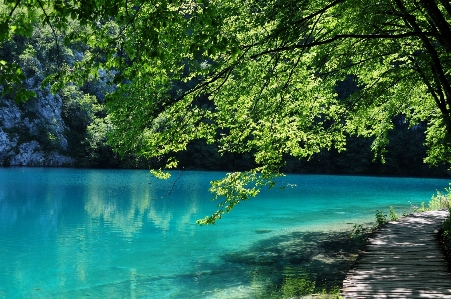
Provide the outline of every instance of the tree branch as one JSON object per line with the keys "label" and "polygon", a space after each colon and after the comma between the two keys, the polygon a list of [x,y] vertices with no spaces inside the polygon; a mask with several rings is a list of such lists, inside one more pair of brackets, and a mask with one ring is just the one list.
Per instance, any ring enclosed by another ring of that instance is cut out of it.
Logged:
{"label": "tree branch", "polygon": [[[451,51],[451,29],[449,24],[436,4],[435,1],[427,0],[420,0],[421,5],[426,11],[430,18],[432,22],[440,33],[440,37],[439,40]],[[449,2],[448,5],[449,7]]]}
{"label": "tree branch", "polygon": [[41,9],[45,16],[45,21],[50,27],[55,40],[56,47],[57,53],[57,58],[56,60],[58,72],[59,72],[60,68],[60,59],[61,59],[59,42],[58,41],[58,37],[54,28],[50,21],[50,18],[45,9],[41,1],[42,0],[39,0],[37,1]]}
{"label": "tree branch", "polygon": [[323,14],[329,9],[341,3],[345,2],[345,0],[335,0],[321,9],[299,20],[293,23],[293,25],[295,25],[303,23],[319,15]]}
{"label": "tree branch", "polygon": [[17,0],[14,7],[13,8],[10,12],[6,21],[4,22],[9,23],[10,19],[11,19],[14,12],[17,8],[19,5],[21,1],[22,0]]}
{"label": "tree branch", "polygon": [[442,0],[439,2],[441,2],[447,12],[449,16],[450,18],[451,16],[451,2],[450,4],[449,0]]}
{"label": "tree branch", "polygon": [[361,64],[375,59],[379,59],[388,56],[393,55],[393,53],[389,52],[391,53],[385,53],[367,58],[362,59],[358,61],[352,63],[348,63],[345,65],[327,72],[321,73],[319,74],[322,76],[327,76],[333,74],[337,72],[337,70],[341,70],[348,69]]}
{"label": "tree branch", "polygon": [[440,110],[443,114],[447,114],[446,108],[446,104],[438,98],[436,92],[433,87],[428,80],[426,75],[418,64],[413,57],[409,57],[409,60],[414,64],[414,68],[413,69],[419,74],[427,88],[430,94],[431,94]]}
{"label": "tree branch", "polygon": [[255,54],[250,57],[252,59],[258,58],[260,56],[278,52],[285,51],[291,51],[295,49],[310,48],[322,45],[329,44],[338,40],[347,39],[402,39],[408,37],[433,36],[436,34],[428,32],[423,32],[419,31],[417,32],[410,32],[399,34],[338,34],[331,38],[325,40],[307,43],[303,43],[289,46],[271,49]]}
{"label": "tree branch", "polygon": [[[412,27],[415,31],[420,33],[418,36],[422,42],[424,47],[429,54],[430,60],[431,58],[433,72],[438,81],[439,86],[444,90],[445,96],[443,100],[447,105],[449,107],[445,107],[447,117],[449,117],[451,113],[451,86],[448,80],[444,70],[439,56],[436,49],[428,38],[427,34],[422,32],[420,27],[417,22],[415,17],[408,13],[407,9],[401,1],[402,0],[394,0],[398,8],[404,15],[405,22]],[[451,130],[451,123],[449,123],[448,130]]]}

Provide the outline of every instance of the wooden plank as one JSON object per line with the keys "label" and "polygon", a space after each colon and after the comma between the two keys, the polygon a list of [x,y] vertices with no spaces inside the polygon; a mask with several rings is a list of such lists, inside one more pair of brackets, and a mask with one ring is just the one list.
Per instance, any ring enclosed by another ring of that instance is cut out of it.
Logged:
{"label": "wooden plank", "polygon": [[[343,285],[348,284],[355,284],[362,281],[374,281],[375,283],[378,281],[385,281],[390,280],[391,282],[396,281],[408,281],[412,279],[417,279],[422,278],[420,279],[424,282],[430,282],[437,283],[438,278],[442,279],[443,280],[449,279],[449,277],[445,276],[441,276],[435,277],[434,275],[434,278],[429,277],[425,274],[420,277],[415,275],[407,276],[408,275],[401,276],[391,275],[393,276],[384,275],[380,275],[376,277],[372,276],[373,275],[367,276],[361,276],[357,278],[352,277],[351,280],[347,280],[343,281]],[[447,285],[449,284],[444,284]]]}
{"label": "wooden plank", "polygon": [[448,211],[431,211],[412,215],[403,218],[399,221],[389,223],[371,235],[365,248],[360,254],[355,267],[349,271],[343,283],[342,294],[343,298],[447,298],[451,298],[451,275],[447,271],[447,265],[437,242],[436,235],[441,224],[448,215]]}
{"label": "wooden plank", "polygon": [[363,290],[361,291],[370,290],[385,290],[385,291],[403,288],[410,290],[432,290],[444,292],[451,294],[451,290],[449,286],[443,285],[437,285],[436,283],[429,281],[423,282],[431,285],[434,284],[434,287],[420,287],[416,285],[418,284],[413,282],[409,283],[405,281],[391,281],[391,285],[386,281],[377,283],[377,281],[359,281],[354,284],[349,284],[343,285],[343,291],[352,290]]}
{"label": "wooden plank", "polygon": [[373,294],[363,293],[355,294],[351,293],[345,298],[353,298],[364,299],[368,298],[383,299],[434,299],[438,298],[443,299],[450,299],[451,295],[435,294],[416,294],[396,293],[392,293],[388,294],[384,293]]}
{"label": "wooden plank", "polygon": [[[391,282],[396,281],[408,281],[412,278],[416,278],[419,276],[415,275],[407,276],[408,275],[400,276],[396,276],[394,275],[390,276],[382,275],[377,277],[371,276],[365,276],[354,279],[353,277],[350,279],[344,281],[343,283],[356,283],[357,281],[361,281],[368,280],[377,282],[378,281],[385,281],[390,280]],[[433,277],[428,277],[424,274],[422,278],[423,283],[425,281],[429,281],[434,282],[438,284],[439,283],[437,278]],[[440,277],[444,280],[449,279],[449,277],[447,276],[437,276]],[[446,281],[446,284],[444,281],[444,284],[449,285]]]}

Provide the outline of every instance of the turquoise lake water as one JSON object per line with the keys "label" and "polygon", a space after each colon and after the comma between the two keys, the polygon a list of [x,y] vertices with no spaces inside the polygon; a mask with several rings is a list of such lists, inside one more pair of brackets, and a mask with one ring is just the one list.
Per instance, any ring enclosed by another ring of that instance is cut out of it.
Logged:
{"label": "turquoise lake water", "polygon": [[416,206],[429,201],[436,190],[442,190],[450,184],[448,179],[396,178],[356,176],[307,175],[289,175],[280,179],[282,184],[294,184],[294,188],[274,189],[265,192],[257,198],[239,205],[214,226],[198,226],[194,221],[216,211],[216,204],[210,201],[209,181],[223,177],[223,172],[175,172],[169,181],[156,180],[145,170],[101,170],[26,168],[0,168],[0,298],[257,298],[265,288],[299,272],[308,257],[310,262],[318,256],[311,249],[316,240],[331,242],[330,231],[349,231],[355,223],[363,223],[374,220],[375,210],[381,209],[388,213],[389,206],[394,206],[399,214],[412,212],[410,202]]}

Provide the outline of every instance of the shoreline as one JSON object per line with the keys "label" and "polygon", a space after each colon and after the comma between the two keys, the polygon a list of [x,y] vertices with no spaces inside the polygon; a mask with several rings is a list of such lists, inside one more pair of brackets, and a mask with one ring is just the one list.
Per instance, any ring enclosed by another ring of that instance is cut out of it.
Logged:
{"label": "shoreline", "polygon": [[[274,235],[259,241],[249,248],[233,252],[222,257],[225,262],[230,265],[241,265],[248,272],[254,273],[253,285],[247,286],[248,291],[259,294],[258,298],[305,298],[301,296],[317,294],[318,292],[335,293],[340,289],[348,271],[352,268],[362,247],[362,241],[351,236],[354,223],[343,223],[339,226],[312,225],[305,227],[292,229],[281,234]],[[256,281],[260,281],[257,288],[252,291]],[[311,291],[306,294],[302,288]],[[372,223],[367,222],[368,227],[372,227]]]}

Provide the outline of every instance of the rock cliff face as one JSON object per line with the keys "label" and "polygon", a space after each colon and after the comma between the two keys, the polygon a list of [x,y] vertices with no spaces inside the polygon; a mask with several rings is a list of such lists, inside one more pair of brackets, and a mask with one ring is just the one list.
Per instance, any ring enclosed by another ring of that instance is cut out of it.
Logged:
{"label": "rock cliff face", "polygon": [[[22,73],[26,78],[21,86],[33,92],[37,95],[24,103],[17,104],[13,99],[13,95],[7,94],[2,98],[3,87],[0,81],[0,165],[35,166],[71,166],[75,164],[75,160],[68,149],[68,133],[70,128],[65,123],[64,118],[62,97],[58,94],[51,93],[49,87],[42,86],[43,79],[50,73],[47,71],[55,67],[55,53],[60,53],[54,49],[54,43],[44,43],[47,37],[51,36],[47,28],[37,28],[30,39],[15,39],[3,45],[4,47],[0,54],[12,61],[16,61],[21,68]],[[60,60],[71,56],[64,54],[70,50],[62,47]]]}
{"label": "rock cliff face", "polygon": [[[37,95],[23,103],[18,104],[12,99],[13,95],[8,93],[2,98],[3,88],[0,81],[0,165],[23,166],[70,166],[91,165],[92,156],[96,156],[95,149],[90,148],[90,142],[86,140],[88,127],[96,117],[105,117],[101,103],[103,103],[105,94],[114,90],[114,86],[111,82],[115,72],[99,71],[98,76],[85,82],[83,87],[68,84],[59,90],[57,94],[50,93],[50,86],[42,86],[44,78],[49,73],[44,70],[52,68],[51,54],[48,49],[42,49],[46,45],[38,42],[41,39],[36,39],[23,46],[24,49],[20,55],[16,53],[15,57],[18,61],[23,73],[26,78],[21,86]],[[68,65],[83,59],[83,53],[64,48],[59,50],[64,53],[63,57]],[[3,55],[0,47],[0,57]],[[37,31],[36,36],[40,36]]]}
{"label": "rock cliff face", "polygon": [[60,96],[51,94],[48,90],[36,90],[37,97],[30,100],[26,103],[19,106],[12,100],[4,99],[0,99],[0,165],[35,166],[69,166],[74,164],[74,159],[66,154],[68,143],[64,133],[67,128],[62,118],[62,102]]}

